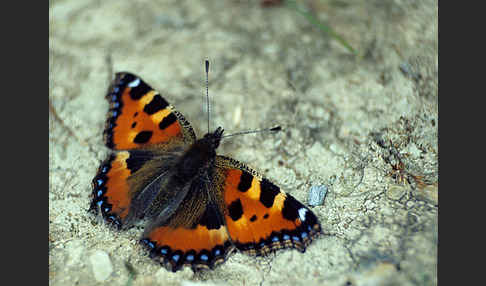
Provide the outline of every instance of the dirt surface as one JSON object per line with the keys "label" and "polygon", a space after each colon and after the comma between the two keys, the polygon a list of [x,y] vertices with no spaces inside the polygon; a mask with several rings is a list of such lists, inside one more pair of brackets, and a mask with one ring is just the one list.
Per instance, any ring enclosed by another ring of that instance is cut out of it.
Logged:
{"label": "dirt surface", "polygon": [[[356,56],[293,9],[284,6],[262,7],[258,1],[50,1],[49,50],[49,276],[51,285],[437,285],[438,141],[438,1],[349,1],[343,0],[301,1],[319,21],[331,26],[359,52]],[[192,124],[200,137],[206,131],[204,59],[211,61],[209,79],[212,127],[222,126],[229,132],[281,125],[285,131],[275,134],[245,135],[224,142],[218,153],[231,156],[252,166],[306,205],[311,186],[325,185],[328,189],[323,205],[312,207],[325,233],[302,254],[295,250],[283,250],[262,259],[236,253],[215,270],[194,274],[189,268],[173,274],[151,260],[137,241],[143,229],[137,227],[121,232],[115,231],[87,212],[91,197],[91,182],[100,163],[109,154],[101,138],[109,103],[103,98],[114,72],[130,71],[139,75],[165,96]]]}

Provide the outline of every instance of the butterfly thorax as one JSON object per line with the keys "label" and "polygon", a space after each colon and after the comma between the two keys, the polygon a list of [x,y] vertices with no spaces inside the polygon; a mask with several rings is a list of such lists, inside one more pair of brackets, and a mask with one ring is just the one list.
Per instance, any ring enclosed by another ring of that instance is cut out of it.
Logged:
{"label": "butterfly thorax", "polygon": [[180,159],[176,166],[177,172],[175,172],[176,176],[182,181],[187,181],[202,173],[213,163],[216,156],[216,150],[220,143],[222,136],[224,130],[219,126],[214,132],[206,134],[203,138],[199,139],[194,143],[191,146]]}

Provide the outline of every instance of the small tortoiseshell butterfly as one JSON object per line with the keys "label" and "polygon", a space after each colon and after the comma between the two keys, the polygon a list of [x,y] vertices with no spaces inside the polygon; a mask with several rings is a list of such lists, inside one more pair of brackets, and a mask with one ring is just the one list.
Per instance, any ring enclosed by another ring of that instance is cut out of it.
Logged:
{"label": "small tortoiseshell butterfly", "polygon": [[150,256],[170,270],[175,272],[188,264],[195,271],[220,264],[236,249],[251,255],[264,255],[281,248],[295,248],[302,252],[321,232],[321,227],[314,213],[301,203],[246,165],[231,158],[217,155],[216,151],[223,136],[223,131],[221,127],[197,140],[191,125],[161,95],[136,75],[124,72],[117,73],[106,97],[111,102],[104,133],[104,143],[114,151],[101,165],[93,181],[92,200],[90,210],[96,213],[100,211],[105,220],[119,228],[129,227],[137,220],[148,217],[151,221],[145,228],[141,241],[150,251]]}

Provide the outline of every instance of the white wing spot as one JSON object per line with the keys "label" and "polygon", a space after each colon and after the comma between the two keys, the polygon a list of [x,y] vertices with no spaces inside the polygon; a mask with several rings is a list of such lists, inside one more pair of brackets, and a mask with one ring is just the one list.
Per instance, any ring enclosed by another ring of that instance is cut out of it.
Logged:
{"label": "white wing spot", "polygon": [[140,83],[140,79],[138,78],[134,80],[127,85],[132,88],[138,86]]}
{"label": "white wing spot", "polygon": [[308,210],[305,208],[300,208],[298,211],[299,217],[301,221],[305,221],[305,217]]}

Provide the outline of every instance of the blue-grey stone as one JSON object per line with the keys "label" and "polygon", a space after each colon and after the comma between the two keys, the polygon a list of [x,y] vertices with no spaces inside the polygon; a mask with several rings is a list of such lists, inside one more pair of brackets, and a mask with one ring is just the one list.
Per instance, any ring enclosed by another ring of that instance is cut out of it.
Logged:
{"label": "blue-grey stone", "polygon": [[319,185],[315,186],[312,186],[309,191],[308,204],[311,206],[315,206],[322,205],[328,190],[327,186],[323,185]]}

